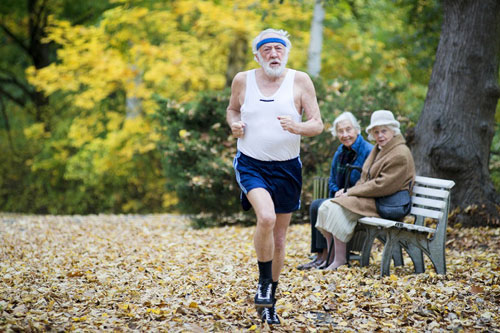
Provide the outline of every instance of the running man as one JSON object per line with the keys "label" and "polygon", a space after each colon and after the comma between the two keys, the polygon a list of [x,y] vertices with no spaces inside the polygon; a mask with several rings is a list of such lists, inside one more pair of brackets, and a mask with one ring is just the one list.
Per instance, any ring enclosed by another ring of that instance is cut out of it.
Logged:
{"label": "running man", "polygon": [[258,262],[259,280],[255,299],[255,305],[263,321],[275,325],[281,324],[275,310],[278,280],[284,264],[286,235],[293,211],[299,209],[302,180],[301,172],[302,166],[299,155],[301,136],[316,136],[324,130],[313,82],[306,73],[286,68],[289,52],[292,45],[285,30],[266,29],[255,38],[252,45],[254,57],[261,67],[256,69],[238,73],[233,79],[230,100],[227,110],[226,118],[234,137],[238,138],[237,145],[238,151],[234,161],[236,179],[241,189],[241,198],[243,209],[247,210],[253,207],[257,220],[254,238],[254,245]]}

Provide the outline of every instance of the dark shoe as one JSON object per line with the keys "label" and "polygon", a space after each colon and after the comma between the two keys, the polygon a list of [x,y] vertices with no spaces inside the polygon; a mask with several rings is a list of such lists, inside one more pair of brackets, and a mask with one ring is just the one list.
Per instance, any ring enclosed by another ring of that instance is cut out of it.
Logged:
{"label": "dark shoe", "polygon": [[323,270],[330,265],[328,263],[327,261],[323,261],[321,264],[316,267],[316,268],[320,270]]}
{"label": "dark shoe", "polygon": [[275,301],[272,306],[273,307],[266,308],[262,308],[261,312],[260,310],[260,315],[263,323],[267,322],[267,324],[272,325],[280,325],[280,321],[278,316],[277,315],[275,307]]}
{"label": "dark shoe", "polygon": [[300,265],[296,268],[299,270],[307,270],[319,267],[321,265],[325,262],[323,261],[317,261],[315,260],[308,263],[301,265]]}
{"label": "dark shoe", "polygon": [[272,289],[272,279],[267,279],[269,280],[265,280],[259,281],[256,294],[254,300],[256,308],[260,307],[264,307],[268,308],[272,306],[273,306]]}

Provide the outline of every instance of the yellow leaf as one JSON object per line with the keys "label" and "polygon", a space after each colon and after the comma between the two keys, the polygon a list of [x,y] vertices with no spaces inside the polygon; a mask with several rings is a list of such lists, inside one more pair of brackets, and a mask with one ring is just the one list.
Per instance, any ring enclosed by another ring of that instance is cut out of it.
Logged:
{"label": "yellow leaf", "polygon": [[253,325],[248,329],[251,331],[252,331],[256,330],[257,326],[255,324]]}
{"label": "yellow leaf", "polygon": [[397,281],[398,279],[398,277],[393,274],[392,275],[391,273],[390,278],[392,281]]}
{"label": "yellow leaf", "polygon": [[185,138],[189,136],[190,134],[187,130],[183,129],[182,128],[179,132],[179,136],[182,138]]}

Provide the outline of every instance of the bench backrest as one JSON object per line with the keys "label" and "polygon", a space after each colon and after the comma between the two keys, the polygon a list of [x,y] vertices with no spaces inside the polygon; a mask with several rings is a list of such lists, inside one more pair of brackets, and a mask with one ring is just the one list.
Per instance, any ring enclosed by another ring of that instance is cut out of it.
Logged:
{"label": "bench backrest", "polygon": [[412,208],[410,214],[415,216],[415,225],[421,226],[425,226],[425,218],[431,218],[437,220],[437,225],[435,231],[434,237],[445,240],[449,209],[450,205],[450,190],[455,185],[454,181],[435,178],[417,176],[415,180],[415,184],[413,188],[412,199]]}
{"label": "bench backrest", "polygon": [[411,214],[413,215],[427,217],[439,220],[447,213],[450,195],[450,190],[454,185],[453,181],[427,177],[417,176],[415,180],[415,184],[413,188]]}

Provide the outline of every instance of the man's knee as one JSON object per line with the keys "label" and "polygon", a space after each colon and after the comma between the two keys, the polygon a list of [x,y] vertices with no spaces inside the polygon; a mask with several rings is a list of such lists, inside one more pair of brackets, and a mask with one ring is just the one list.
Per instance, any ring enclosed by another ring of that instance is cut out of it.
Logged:
{"label": "man's knee", "polygon": [[276,223],[276,215],[273,213],[261,213],[263,214],[259,214],[259,216],[257,220],[257,225],[262,228],[272,230],[274,227]]}

